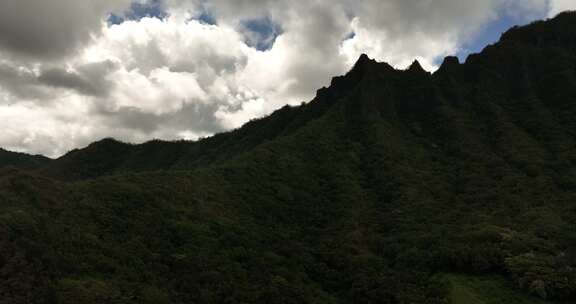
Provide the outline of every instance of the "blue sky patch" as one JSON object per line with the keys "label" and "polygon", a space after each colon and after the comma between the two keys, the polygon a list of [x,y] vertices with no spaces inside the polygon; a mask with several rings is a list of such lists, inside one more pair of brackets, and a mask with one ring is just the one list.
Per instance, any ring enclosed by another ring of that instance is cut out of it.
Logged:
{"label": "blue sky patch", "polygon": [[217,25],[217,21],[215,17],[212,13],[205,9],[203,9],[200,15],[195,18],[193,18],[204,24],[213,25]]}
{"label": "blue sky patch", "polygon": [[241,23],[241,30],[245,37],[245,41],[248,45],[257,49],[261,51],[265,51],[270,49],[273,45],[277,37],[282,34],[283,31],[280,25],[276,23],[269,17],[264,17],[262,18],[246,20]]}
{"label": "blue sky patch", "polygon": [[197,12],[195,16],[192,16],[191,20],[196,20],[203,24],[212,25],[217,25],[218,23],[216,17],[210,9],[210,5],[207,0],[203,0],[199,6],[198,4],[197,10],[198,8],[199,12]]}
{"label": "blue sky patch", "polygon": [[356,33],[353,31],[349,33],[343,40],[344,41],[352,39],[356,37]]}
{"label": "blue sky patch", "polygon": [[166,18],[168,14],[164,11],[162,0],[150,0],[143,3],[137,2],[133,2],[128,10],[121,15],[111,14],[108,19],[108,24],[119,24],[125,21],[132,20],[139,20],[146,17],[152,17],[162,19]]}
{"label": "blue sky patch", "polygon": [[546,16],[546,12],[542,12],[542,15],[537,16],[523,17],[501,16],[497,19],[487,25],[474,40],[466,43],[462,46],[461,50],[457,55],[462,63],[464,62],[469,54],[481,52],[486,46],[497,42],[502,34],[515,25],[524,25],[538,19],[544,19]]}

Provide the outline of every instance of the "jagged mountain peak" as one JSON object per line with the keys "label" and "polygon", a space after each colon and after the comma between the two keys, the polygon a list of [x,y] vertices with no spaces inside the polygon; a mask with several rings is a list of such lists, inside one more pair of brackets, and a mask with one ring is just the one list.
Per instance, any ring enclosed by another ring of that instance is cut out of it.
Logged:
{"label": "jagged mountain peak", "polygon": [[411,72],[415,72],[419,73],[426,72],[426,70],[425,70],[417,59],[415,59],[412,63],[407,70]]}
{"label": "jagged mountain peak", "polygon": [[440,72],[449,71],[454,69],[460,66],[460,62],[458,57],[454,56],[448,56],[446,57],[445,57],[439,69],[437,70]]}
{"label": "jagged mountain peak", "polygon": [[375,60],[370,58],[366,53],[362,53],[364,54],[361,54],[355,64],[353,69],[361,68],[369,64],[373,64],[377,62]]}
{"label": "jagged mountain peak", "polygon": [[371,58],[366,54],[362,53],[358,59],[351,70],[346,75],[354,75],[370,73],[376,73],[384,71],[396,71],[392,66],[385,62],[379,62],[376,60]]}

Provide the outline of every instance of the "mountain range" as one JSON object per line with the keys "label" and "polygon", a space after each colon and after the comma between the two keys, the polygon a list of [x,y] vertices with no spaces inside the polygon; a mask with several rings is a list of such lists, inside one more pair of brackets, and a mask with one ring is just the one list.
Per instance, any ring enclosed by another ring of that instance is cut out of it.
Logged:
{"label": "mountain range", "polygon": [[105,139],[55,159],[0,151],[0,303],[448,303],[568,303],[576,301],[576,30],[576,12],[565,12],[552,19],[509,29],[498,42],[460,63],[457,57],[447,57],[435,73],[426,72],[417,61],[404,71],[362,55],[348,74],[333,78],[330,86],[319,90],[313,100],[299,106],[287,106],[262,119],[251,121],[241,128],[194,142],[153,141],[138,145]]}

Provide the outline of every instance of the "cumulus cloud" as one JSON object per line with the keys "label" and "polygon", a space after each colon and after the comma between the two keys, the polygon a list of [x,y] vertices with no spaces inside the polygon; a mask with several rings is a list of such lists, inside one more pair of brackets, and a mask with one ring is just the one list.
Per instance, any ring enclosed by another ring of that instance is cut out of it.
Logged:
{"label": "cumulus cloud", "polygon": [[[250,119],[264,115],[286,104],[298,104],[311,98],[317,89],[328,84],[332,76],[345,73],[362,52],[403,69],[416,58],[428,69],[434,69],[439,58],[457,52],[463,44],[472,40],[488,24],[504,16],[511,16],[523,20],[569,8],[573,0],[493,0],[465,2],[458,0],[361,0],[312,0],[308,1],[272,0],[153,0],[153,9],[147,9],[146,0],[137,0],[138,6],[128,0],[0,0],[0,130],[0,147],[55,156],[103,137],[112,137],[131,142],[140,142],[154,138],[171,139],[193,139],[240,126]],[[139,18],[137,11],[151,11],[161,18]],[[117,16],[110,25],[106,22],[111,13]]]}

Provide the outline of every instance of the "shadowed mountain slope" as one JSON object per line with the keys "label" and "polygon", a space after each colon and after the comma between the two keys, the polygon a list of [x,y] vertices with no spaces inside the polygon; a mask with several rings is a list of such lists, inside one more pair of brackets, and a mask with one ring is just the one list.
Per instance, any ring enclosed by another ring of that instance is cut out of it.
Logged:
{"label": "shadowed mountain slope", "polygon": [[130,145],[107,139],[53,161],[41,169],[24,172],[14,168],[0,170],[0,298],[12,303],[445,303],[452,301],[483,301],[487,303],[547,303],[576,300],[576,38],[576,13],[564,13],[553,19],[509,30],[500,41],[461,63],[449,56],[434,75],[423,70],[417,62],[403,72],[363,55],[348,74],[334,78],[330,87],[319,90],[313,101],[298,107],[287,107],[234,131],[196,142],[152,142],[141,145]]}
{"label": "shadowed mountain slope", "polygon": [[50,162],[49,158],[39,155],[30,155],[22,153],[13,152],[4,150],[0,148],[0,168],[5,167],[13,167],[23,169],[25,170],[36,169],[46,166]]}

